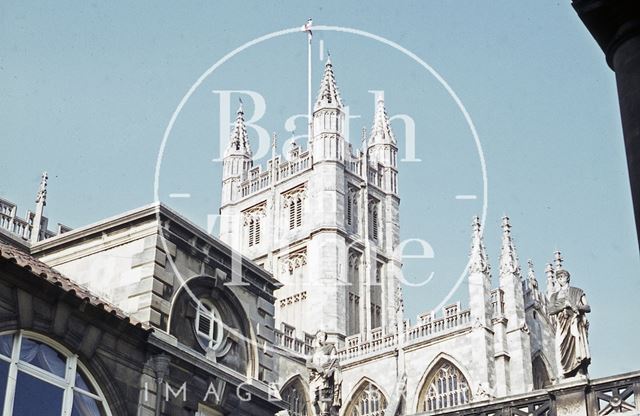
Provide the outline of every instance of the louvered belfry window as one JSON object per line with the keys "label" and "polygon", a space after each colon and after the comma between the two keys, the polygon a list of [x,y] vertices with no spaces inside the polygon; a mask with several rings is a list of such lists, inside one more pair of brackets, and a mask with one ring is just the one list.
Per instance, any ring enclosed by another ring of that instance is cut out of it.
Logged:
{"label": "louvered belfry window", "polygon": [[298,195],[290,200],[289,207],[289,229],[293,229],[302,226],[302,200]]}
{"label": "louvered belfry window", "polygon": [[250,220],[248,226],[248,243],[249,247],[251,247],[259,244],[261,239],[261,220],[258,216]]}

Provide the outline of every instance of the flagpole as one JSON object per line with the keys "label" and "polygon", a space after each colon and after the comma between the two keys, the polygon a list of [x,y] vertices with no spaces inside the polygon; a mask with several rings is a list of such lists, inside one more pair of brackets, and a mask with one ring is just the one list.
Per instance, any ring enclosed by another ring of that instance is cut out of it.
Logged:
{"label": "flagpole", "polygon": [[312,126],[313,122],[312,117],[312,63],[311,56],[312,50],[311,45],[312,39],[312,35],[311,30],[307,31],[308,41],[308,52],[307,56],[308,60],[307,64],[308,66],[308,81],[307,85],[308,93],[308,140],[310,153],[313,154],[313,145]]}

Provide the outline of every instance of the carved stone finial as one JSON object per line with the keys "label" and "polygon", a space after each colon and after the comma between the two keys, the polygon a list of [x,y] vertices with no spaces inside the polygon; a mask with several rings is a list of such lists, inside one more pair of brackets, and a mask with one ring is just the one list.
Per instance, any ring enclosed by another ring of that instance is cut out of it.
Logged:
{"label": "carved stone finial", "polygon": [[337,86],[330,56],[326,62],[320,88],[314,108],[316,110],[325,107],[342,108],[343,106],[342,100]]}
{"label": "carved stone finial", "polygon": [[44,171],[41,176],[41,182],[40,180],[39,190],[37,194],[35,202],[37,203],[41,203],[43,206],[46,205],[47,188],[48,180],[48,175],[46,171]]}
{"label": "carved stone finial", "polygon": [[503,232],[502,239],[502,244],[500,258],[500,276],[512,274],[520,278],[521,272],[520,267],[513,239],[511,235],[511,226],[509,217],[505,215],[502,220],[502,228]]}
{"label": "carved stone finial", "polygon": [[387,114],[383,99],[379,99],[376,104],[376,107],[373,126],[371,132],[370,145],[375,144],[380,144],[385,143],[396,144],[396,138],[391,128],[391,124]]}
{"label": "carved stone finial", "polygon": [[560,251],[555,251],[554,254],[554,266],[555,270],[558,270],[563,268],[563,262],[564,260]]}
{"label": "carved stone finial", "polygon": [[[537,292],[538,290],[538,279],[536,279],[536,275],[534,270],[533,269],[533,260],[529,259],[528,261],[527,259],[527,279],[529,283],[529,288],[530,286],[531,290]],[[533,295],[537,297],[537,293]]]}
{"label": "carved stone finial", "polygon": [[556,289],[557,289],[556,285],[555,272],[552,264],[548,263],[545,268],[545,273],[547,280],[547,299],[550,299],[552,294],[555,293]]}
{"label": "carved stone finial", "polygon": [[229,144],[225,152],[225,156],[234,155],[242,155],[251,157],[252,153],[244,118],[243,104],[241,100],[236,115],[236,119],[232,130],[230,136]]}
{"label": "carved stone finial", "polygon": [[488,276],[490,272],[490,268],[485,248],[480,220],[478,216],[474,216],[472,220],[472,239],[470,257],[469,272],[470,274],[477,273],[482,273]]}

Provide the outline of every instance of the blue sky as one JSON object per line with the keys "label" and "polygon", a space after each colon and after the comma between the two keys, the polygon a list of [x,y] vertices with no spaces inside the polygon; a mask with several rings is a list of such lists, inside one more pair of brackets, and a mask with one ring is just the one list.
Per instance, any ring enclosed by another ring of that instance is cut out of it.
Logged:
{"label": "blue sky", "polygon": [[[153,201],[153,172],[163,133],[179,101],[198,77],[226,53],[263,34],[301,25],[312,15],[315,24],[357,28],[389,39],[410,50],[435,68],[457,93],[475,122],[486,158],[489,196],[485,237],[496,283],[500,217],[508,212],[522,264],[532,257],[538,277],[544,287],[544,267],[556,249],[562,250],[574,284],[586,290],[593,310],[590,319],[594,377],[637,368],[634,345],[639,341],[629,318],[640,312],[636,297],[640,290],[639,263],[614,78],[597,46],[566,1],[530,1],[525,8],[516,1],[430,1],[398,3],[296,2],[132,2],[1,2],[0,9],[0,132],[2,138],[0,196],[17,202],[21,213],[32,207],[41,170],[50,171],[47,214],[52,221],[77,227]],[[384,90],[389,113],[409,114],[416,122],[418,163],[400,163],[402,237],[428,240],[436,255],[430,260],[406,260],[407,278],[417,281],[434,272],[433,281],[419,289],[406,290],[409,318],[438,305],[462,271],[467,261],[471,216],[481,212],[481,200],[455,200],[457,194],[481,194],[482,182],[478,153],[462,116],[442,86],[419,66],[393,48],[350,34],[319,32],[313,38],[330,50],[343,100],[360,119],[353,122],[352,134],[371,125],[373,99],[368,90]],[[306,51],[303,33],[267,41],[236,56],[203,82],[178,118],[162,163],[160,198],[202,226],[207,215],[218,212],[220,165],[213,162],[218,144],[218,98],[211,90],[236,89],[259,91],[267,100],[267,112],[259,124],[285,138],[284,119],[306,111]],[[318,50],[314,49],[315,91],[322,62]],[[193,197],[187,200],[169,199],[170,192],[189,192]],[[467,297],[464,284],[453,299]],[[398,136],[402,138],[402,125],[394,124]]]}

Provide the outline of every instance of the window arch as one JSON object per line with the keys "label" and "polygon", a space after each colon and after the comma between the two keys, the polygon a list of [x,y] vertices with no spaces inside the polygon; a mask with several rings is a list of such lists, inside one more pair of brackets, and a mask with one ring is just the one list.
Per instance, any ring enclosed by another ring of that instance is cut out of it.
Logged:
{"label": "window arch", "polygon": [[38,335],[26,334],[22,331],[0,335],[0,413],[4,415],[21,414],[88,416],[112,416],[104,396],[84,365],[78,360],[78,356],[70,353],[52,344],[50,340]]}
{"label": "window arch", "polygon": [[309,416],[307,395],[304,387],[298,376],[285,385],[281,392],[281,396],[284,401],[288,403],[289,407],[288,408],[290,416]]}
{"label": "window arch", "polygon": [[387,401],[381,390],[371,382],[364,381],[353,396],[348,407],[344,415],[347,416],[384,416],[387,405]]}
{"label": "window arch", "polygon": [[247,246],[251,247],[259,245],[261,241],[261,230],[262,220],[266,214],[266,203],[262,202],[242,212],[244,219],[244,236]]}
{"label": "window arch", "polygon": [[346,198],[346,222],[351,231],[357,233],[358,231],[358,190],[352,187],[348,187]]}
{"label": "window arch", "polygon": [[459,369],[449,361],[442,359],[434,368],[426,379],[419,395],[418,410],[428,412],[464,404],[470,402],[471,398],[469,383]]}
{"label": "window arch", "polygon": [[289,229],[293,229],[301,226],[302,222],[302,199],[300,196],[296,196],[290,201],[289,208]]}
{"label": "window arch", "polygon": [[380,224],[379,221],[379,202],[372,198],[369,201],[369,238],[374,241],[378,241],[379,239]]}
{"label": "window arch", "polygon": [[213,304],[209,301],[205,299],[201,299],[198,303],[196,312],[195,325],[196,332],[199,341],[204,349],[209,348],[215,350],[219,348],[222,344],[223,338],[223,326],[220,319],[220,314]]}
{"label": "window arch", "polygon": [[532,362],[533,382],[533,387],[535,390],[542,389],[550,383],[550,379],[548,371],[544,361],[541,355],[537,355]]}
{"label": "window arch", "polygon": [[289,230],[295,229],[301,226],[303,222],[304,206],[304,200],[306,197],[306,185],[304,184],[282,194],[283,200],[283,206],[287,209]]}

